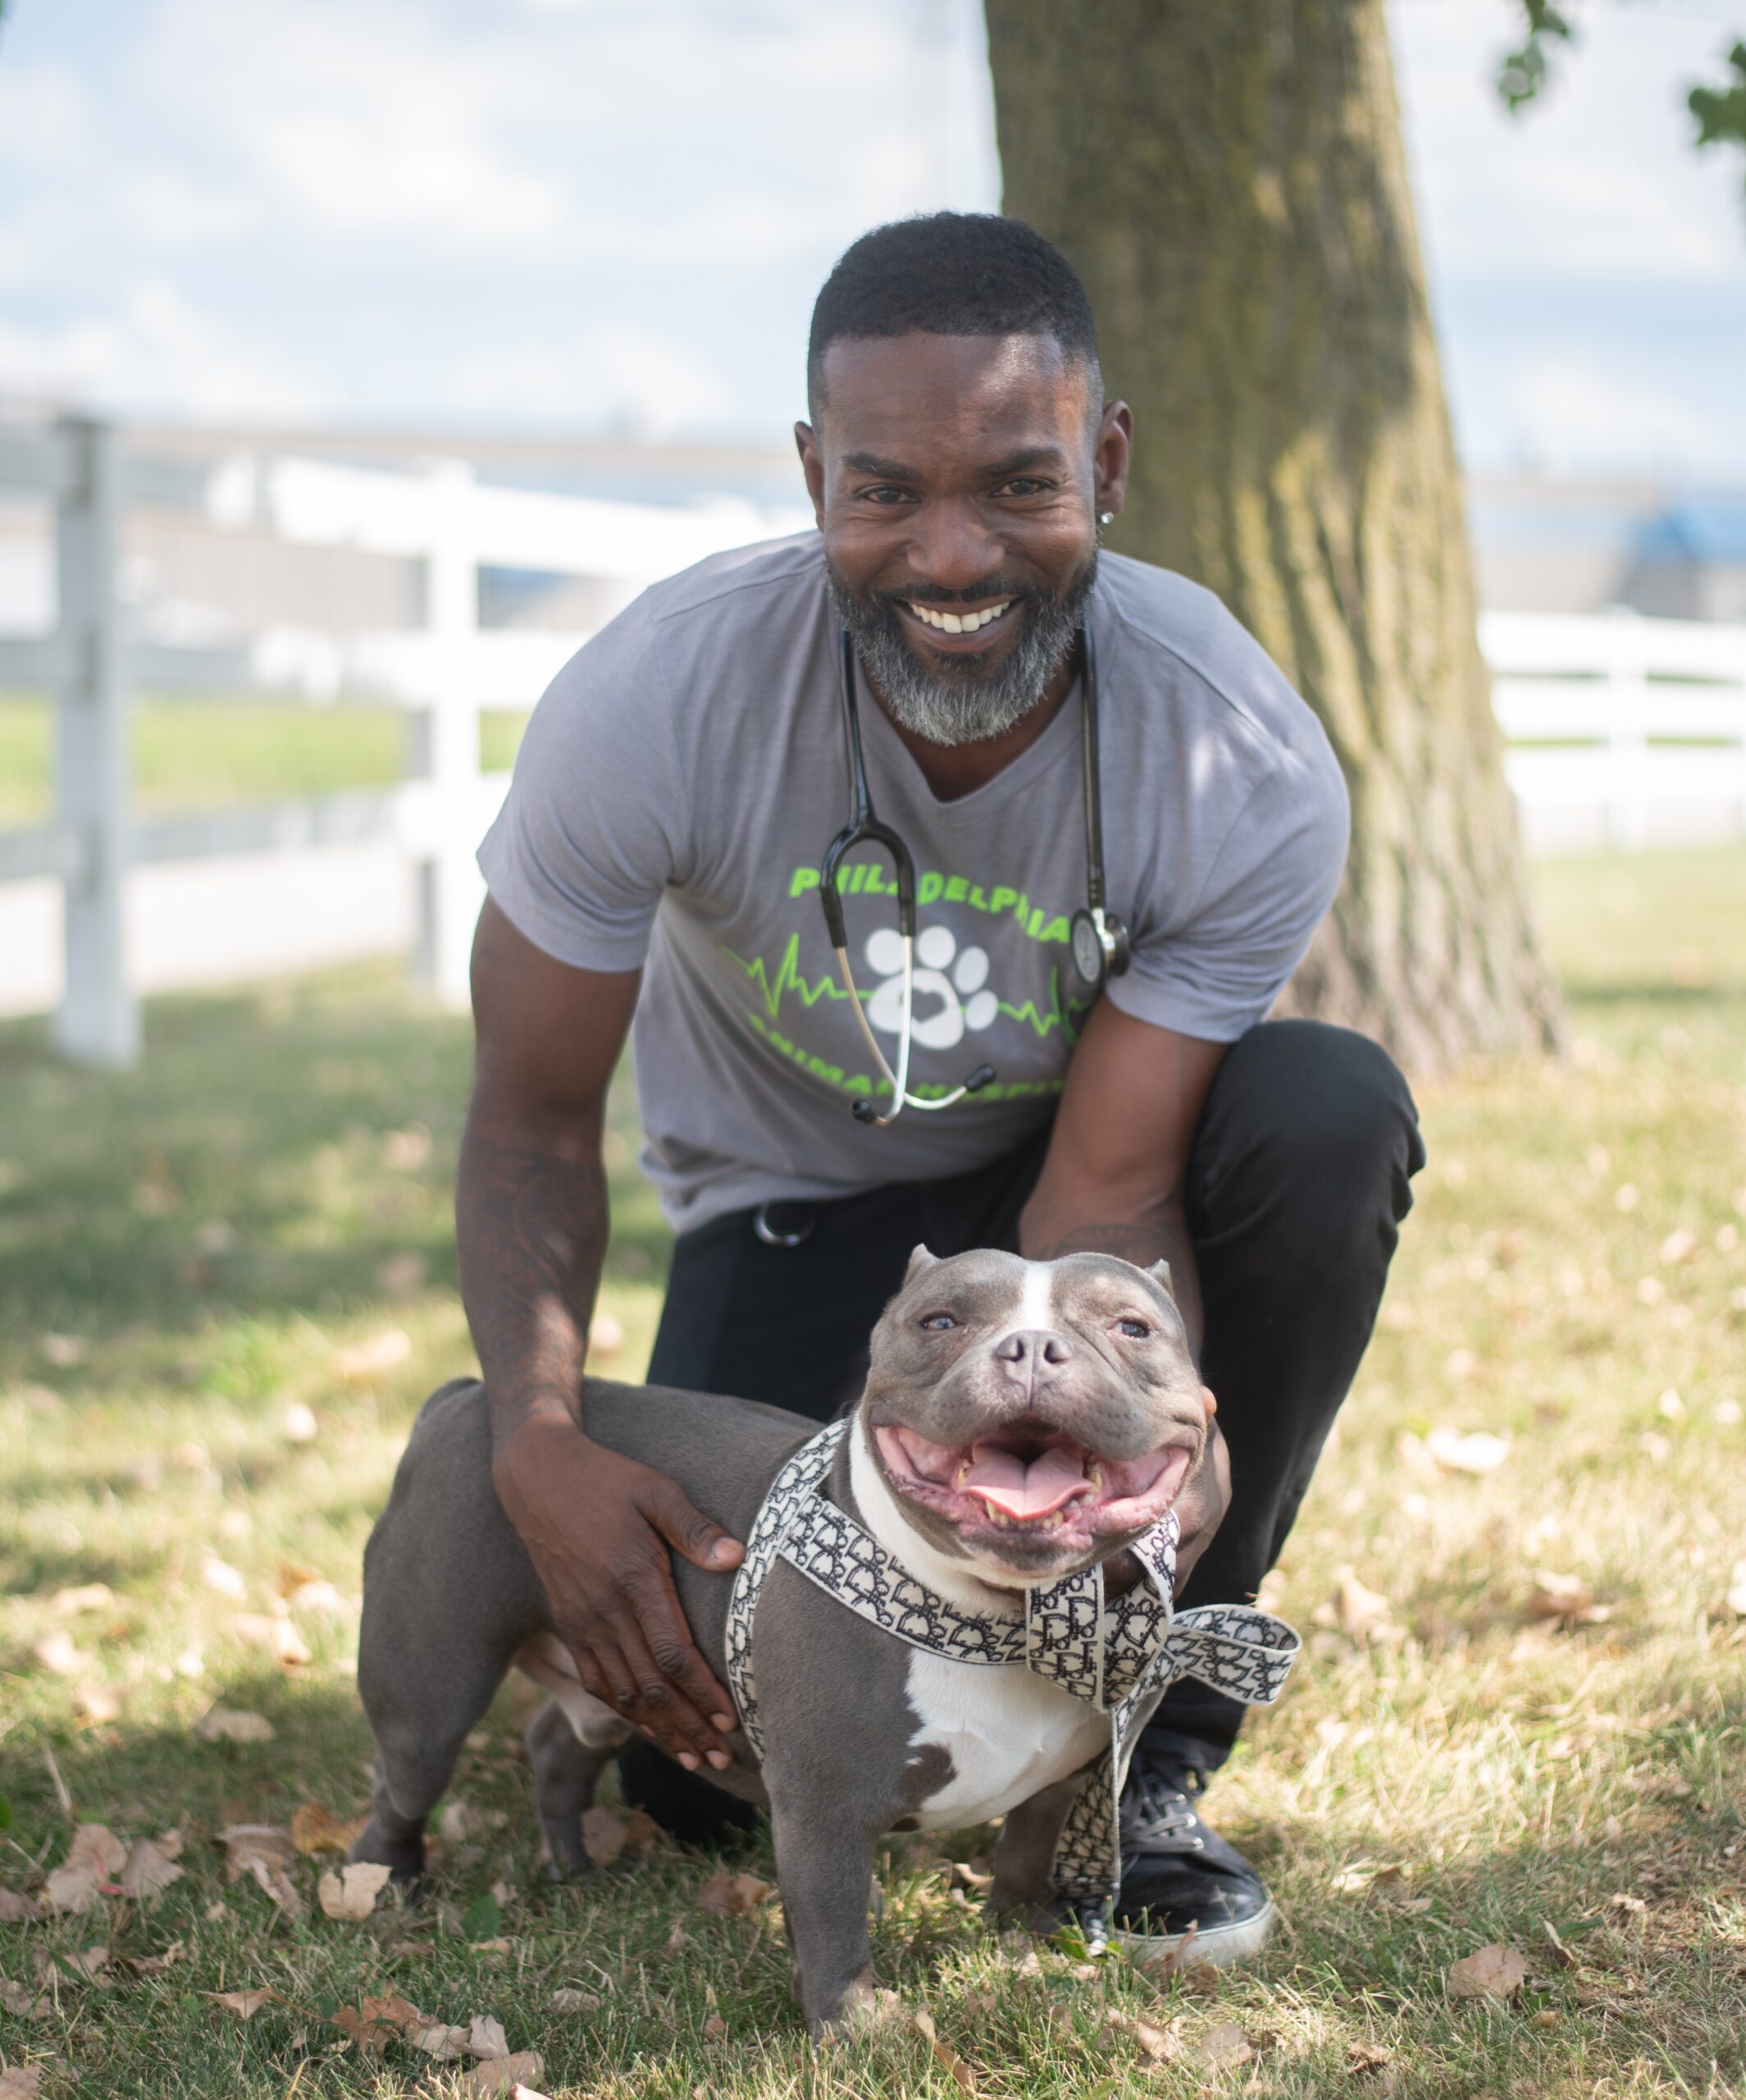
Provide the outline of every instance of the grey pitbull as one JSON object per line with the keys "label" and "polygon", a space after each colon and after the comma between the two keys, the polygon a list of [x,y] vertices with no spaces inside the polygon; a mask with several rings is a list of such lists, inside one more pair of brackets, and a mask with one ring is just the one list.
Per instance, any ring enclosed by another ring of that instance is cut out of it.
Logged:
{"label": "grey pitbull", "polygon": [[[1183,1573],[1208,1541],[1223,1497],[1206,1488],[1222,1452],[1162,1263],[1147,1271],[1110,1256],[1078,1253],[1047,1264],[988,1250],[939,1260],[920,1247],[873,1334],[868,1381],[822,1491],[919,1581],[960,1612],[1020,1618],[1027,1590],[1103,1563],[1112,1593],[1138,1573],[1127,1547],[1178,1507]],[[761,1588],[752,1633],[762,1765],[741,1732],[728,1740],[736,1761],[713,1782],[769,1810],[799,2002],[815,2035],[870,2001],[869,1889],[877,1841],[891,1829],[951,1830],[1004,1817],[989,1902],[994,1914],[1048,1917],[1054,1847],[1083,1774],[1110,1744],[1109,1716],[1020,1664],[975,1668],[896,1639],[777,1559]],[[636,1731],[582,1687],[526,1551],[494,1494],[484,1389],[463,1381],[435,1393],[422,1411],[367,1552],[358,1682],[379,1750],[372,1817],[351,1854],[411,1880],[422,1869],[424,1821],[448,1786],[461,1746],[513,1665],[554,1693],[527,1731],[538,1812],[555,1874],[586,1871],[579,1824],[604,1766]],[[700,1509],[745,1540],[775,1477],[818,1425],[761,1404],[590,1380],[582,1407],[590,1437],[672,1475]],[[699,1650],[723,1676],[732,1577],[676,1560],[673,1577]]]}

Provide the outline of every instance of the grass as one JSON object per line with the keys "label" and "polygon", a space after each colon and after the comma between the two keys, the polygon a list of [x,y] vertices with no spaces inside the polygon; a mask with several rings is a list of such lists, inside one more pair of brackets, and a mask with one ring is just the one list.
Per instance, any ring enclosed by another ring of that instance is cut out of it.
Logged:
{"label": "grass", "polygon": [[[397,708],[361,704],[323,708],[288,703],[237,703],[159,699],[140,701],[133,710],[134,776],[137,806],[148,814],[173,814],[254,801],[299,797],[392,783],[403,775],[404,717]],[[52,810],[52,711],[48,703],[0,696],[0,829],[46,823]],[[499,710],[483,712],[481,727],[481,761],[488,772],[510,767],[526,717],[523,712]]]}
{"label": "grass", "polygon": [[[1572,994],[1574,1053],[1562,1066],[1497,1068],[1425,1093],[1430,1157],[1378,1334],[1270,1591],[1311,1648],[1280,1709],[1256,1722],[1215,1795],[1215,1822],[1264,1863],[1288,1925],[1258,1968],[1173,1984],[1049,1947],[1032,1958],[987,1931],[950,1873],[987,1841],[891,1842],[876,1962],[991,2096],[1158,2093],[1724,2094],[1746,2085],[1746,1622],[1727,1603],[1746,1530],[1746,853],[1561,865],[1541,870],[1542,915]],[[448,1198],[469,1053],[461,1024],[419,1008],[392,975],[362,971],[237,996],[154,1002],[141,1071],[107,1079],[57,1067],[34,1025],[0,1029],[0,1782],[13,1810],[0,1881],[23,1888],[61,1860],[69,1838],[49,1760],[80,1817],[134,1837],[182,1826],[187,1875],[155,1904],[0,1929],[0,1973],[32,1988],[47,1961],[46,2017],[0,2016],[0,2052],[93,2093],[264,2099],[449,2089],[408,2048],[366,2057],[326,2016],[364,1994],[399,1991],[436,2020],[489,2012],[545,2058],[548,2093],[705,2100],[960,2090],[949,2065],[902,2025],[815,2058],[790,2010],[782,1938],[767,1910],[724,1921],[693,1900],[713,1865],[668,1849],[578,1890],[543,1883],[508,1693],[475,1737],[455,1786],[481,1827],[448,1846],[430,1902],[352,1924],[282,1915],[251,1881],[227,1888],[212,1833],[233,1820],[284,1823],[306,1801],[350,1815],[364,1804],[368,1741],[351,1686],[353,1610],[292,1610],[312,1659],[288,1671],[257,1642],[280,1593],[316,1573],[354,1600],[361,1545],[421,1395],[470,1360],[454,1290]],[[604,1300],[625,1337],[602,1367],[636,1376],[657,1312],[664,1234],[631,1166],[635,1117],[622,1098],[611,1135],[617,1230]],[[1520,1949],[1531,1976],[1512,2003],[1452,1997],[1451,1964],[1493,1942]],[[1507,1436],[1508,1456],[1483,1477],[1438,1471],[1423,1440],[1439,1427]],[[207,1743],[191,1731],[215,1699],[267,1717],[271,1743]],[[1110,2011],[1169,2024],[1178,2055],[1160,2067],[1101,2026]],[[1534,1617],[1548,1574],[1593,1597],[1585,1623]],[[283,1995],[243,2025],[204,1994],[264,1985]],[[406,1349],[370,1373],[339,1353],[393,1331]],[[31,1650],[59,1631],[88,1659],[57,1675]],[[1252,2055],[1219,2070],[1197,2052],[1233,2027]],[[112,1601],[68,1618],[56,1591],[98,1581]],[[68,1965],[93,1945],[116,1956],[93,1984]],[[174,1948],[170,1966],[132,1978],[118,1959]],[[591,2012],[553,2011],[558,1987],[595,1994]],[[236,1572],[241,1598],[212,1587],[214,1559]],[[1348,2054],[1367,2042],[1391,2058],[1367,2073]]]}

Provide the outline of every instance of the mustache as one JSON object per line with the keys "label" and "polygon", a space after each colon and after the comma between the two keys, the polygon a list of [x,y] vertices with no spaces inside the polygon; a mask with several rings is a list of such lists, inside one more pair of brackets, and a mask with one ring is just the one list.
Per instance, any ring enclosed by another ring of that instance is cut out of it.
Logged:
{"label": "mustache", "polygon": [[965,589],[954,590],[932,585],[921,585],[902,591],[880,591],[870,594],[882,604],[891,605],[906,603],[947,606],[962,604],[978,605],[996,598],[1030,600],[1050,596],[1034,588],[996,575]]}

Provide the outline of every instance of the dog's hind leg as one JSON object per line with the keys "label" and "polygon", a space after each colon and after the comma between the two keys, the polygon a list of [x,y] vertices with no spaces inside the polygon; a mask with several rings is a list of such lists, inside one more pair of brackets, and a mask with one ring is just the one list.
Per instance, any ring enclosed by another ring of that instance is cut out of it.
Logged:
{"label": "dog's hind leg", "polygon": [[590,1865],[581,1838],[581,1818],[591,1803],[600,1774],[611,1758],[637,1732],[631,1724],[583,1689],[572,1671],[542,1667],[536,1650],[558,1648],[553,1637],[545,1637],[522,1650],[517,1661],[525,1673],[554,1690],[554,1695],[527,1728],[524,1738],[533,1774],[536,1804],[547,1848],[552,1878],[563,1881],[589,1872]]}

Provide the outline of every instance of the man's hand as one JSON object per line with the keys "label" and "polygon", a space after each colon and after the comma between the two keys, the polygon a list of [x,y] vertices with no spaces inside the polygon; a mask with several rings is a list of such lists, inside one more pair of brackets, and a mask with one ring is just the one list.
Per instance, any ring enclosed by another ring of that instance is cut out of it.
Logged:
{"label": "man's hand", "polygon": [[1229,1508],[1231,1493],[1229,1449],[1213,1418],[1217,1404],[1210,1389],[1202,1386],[1202,1397],[1208,1413],[1207,1437],[1200,1461],[1178,1494],[1174,1508],[1179,1522],[1176,1565],[1176,1589],[1178,1595],[1199,1559],[1210,1545]]}
{"label": "man's hand", "polygon": [[671,1478],[589,1440],[567,1412],[529,1413],[514,1427],[494,1459],[493,1481],[506,1512],[524,1542],[550,1603],[556,1632],[574,1656],[585,1689],[633,1723],[688,1770],[727,1768],[732,1761],[721,1739],[736,1725],[733,1708],[693,1642],[672,1582],[669,1548],[707,1571],[730,1571],[743,1559],[743,1548],[695,1507]]}

